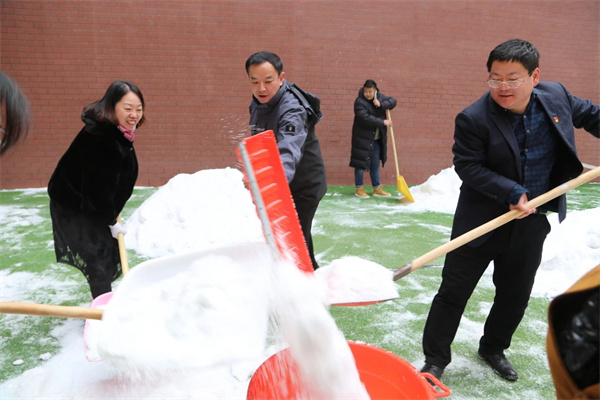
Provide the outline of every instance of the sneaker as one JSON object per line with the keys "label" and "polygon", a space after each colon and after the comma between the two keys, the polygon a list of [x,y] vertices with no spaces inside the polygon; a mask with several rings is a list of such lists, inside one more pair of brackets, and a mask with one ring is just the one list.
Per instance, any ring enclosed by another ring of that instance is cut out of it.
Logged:
{"label": "sneaker", "polygon": [[362,198],[368,198],[370,197],[365,191],[363,187],[357,187],[356,189],[355,196]]}
{"label": "sneaker", "polygon": [[390,197],[391,195],[391,194],[383,190],[382,186],[377,186],[379,187],[375,188],[374,189],[373,195],[377,197]]}

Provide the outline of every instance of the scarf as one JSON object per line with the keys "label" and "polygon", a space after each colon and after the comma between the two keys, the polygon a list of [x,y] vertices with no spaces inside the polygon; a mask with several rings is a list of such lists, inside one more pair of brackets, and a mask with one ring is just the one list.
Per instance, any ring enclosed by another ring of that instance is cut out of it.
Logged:
{"label": "scarf", "polygon": [[134,134],[135,128],[131,130],[127,130],[127,129],[120,125],[118,125],[118,129],[123,133],[125,138],[132,142],[134,141]]}

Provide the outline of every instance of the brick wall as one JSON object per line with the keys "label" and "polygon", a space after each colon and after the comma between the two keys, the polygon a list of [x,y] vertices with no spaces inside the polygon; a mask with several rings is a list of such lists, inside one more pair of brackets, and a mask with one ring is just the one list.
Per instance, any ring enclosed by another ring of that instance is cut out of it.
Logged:
{"label": "brick wall", "polygon": [[[418,184],[452,164],[451,146],[455,114],[487,91],[485,63],[490,50],[503,40],[518,37],[532,41],[541,52],[542,80],[561,80],[575,95],[600,103],[600,51],[600,1],[469,1],[465,0],[353,1],[171,1],[1,0],[0,67],[17,80],[31,102],[34,115],[34,126],[29,138],[0,160],[0,189],[45,187],[56,163],[82,125],[80,115],[83,105],[100,98],[110,83],[118,79],[131,80],[144,92],[148,123],[137,132],[136,147],[140,164],[139,186],[161,186],[177,173],[192,173],[204,168],[238,167],[234,146],[246,135],[250,89],[244,69],[245,58],[257,50],[271,50],[282,56],[287,79],[321,96],[325,118],[318,126],[330,184],[353,185],[353,171],[348,167],[354,98],[365,79],[376,79],[382,93],[396,97],[398,105],[392,113],[401,173],[409,184]],[[600,165],[600,142],[584,132],[577,133],[581,160],[594,165]],[[395,185],[396,172],[391,148],[388,163],[381,173],[384,184]]]}

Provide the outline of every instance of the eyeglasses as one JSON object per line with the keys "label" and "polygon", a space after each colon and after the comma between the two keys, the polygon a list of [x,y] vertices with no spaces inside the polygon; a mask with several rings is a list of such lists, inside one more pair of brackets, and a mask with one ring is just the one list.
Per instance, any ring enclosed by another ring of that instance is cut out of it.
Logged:
{"label": "eyeglasses", "polygon": [[525,77],[520,79],[507,81],[502,81],[490,79],[487,82],[490,88],[498,89],[499,88],[504,84],[508,89],[516,89],[520,87],[523,83],[525,81]]}

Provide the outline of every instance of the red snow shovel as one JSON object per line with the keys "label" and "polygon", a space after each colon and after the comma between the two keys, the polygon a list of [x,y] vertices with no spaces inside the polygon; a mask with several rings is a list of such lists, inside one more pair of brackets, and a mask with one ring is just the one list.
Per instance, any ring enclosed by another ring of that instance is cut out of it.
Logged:
{"label": "red snow shovel", "polygon": [[294,264],[301,270],[307,273],[313,273],[312,264],[297,215],[290,190],[285,175],[273,131],[269,130],[243,140],[239,144],[237,149],[238,157],[243,164],[246,178],[250,186],[251,193],[261,221],[264,235],[268,245],[276,259],[282,259],[284,255],[291,256]]}
{"label": "red snow shovel", "polygon": [[[314,273],[311,261],[284,171],[276,141],[273,131],[266,131],[243,140],[238,147],[238,157],[244,166],[245,176],[250,186],[251,193],[261,221],[265,238],[270,249],[276,260],[281,260],[285,256],[292,257],[291,261],[301,270],[310,274]],[[340,306],[357,306],[368,305],[390,300],[390,298],[365,301],[332,303],[331,305]]]}

